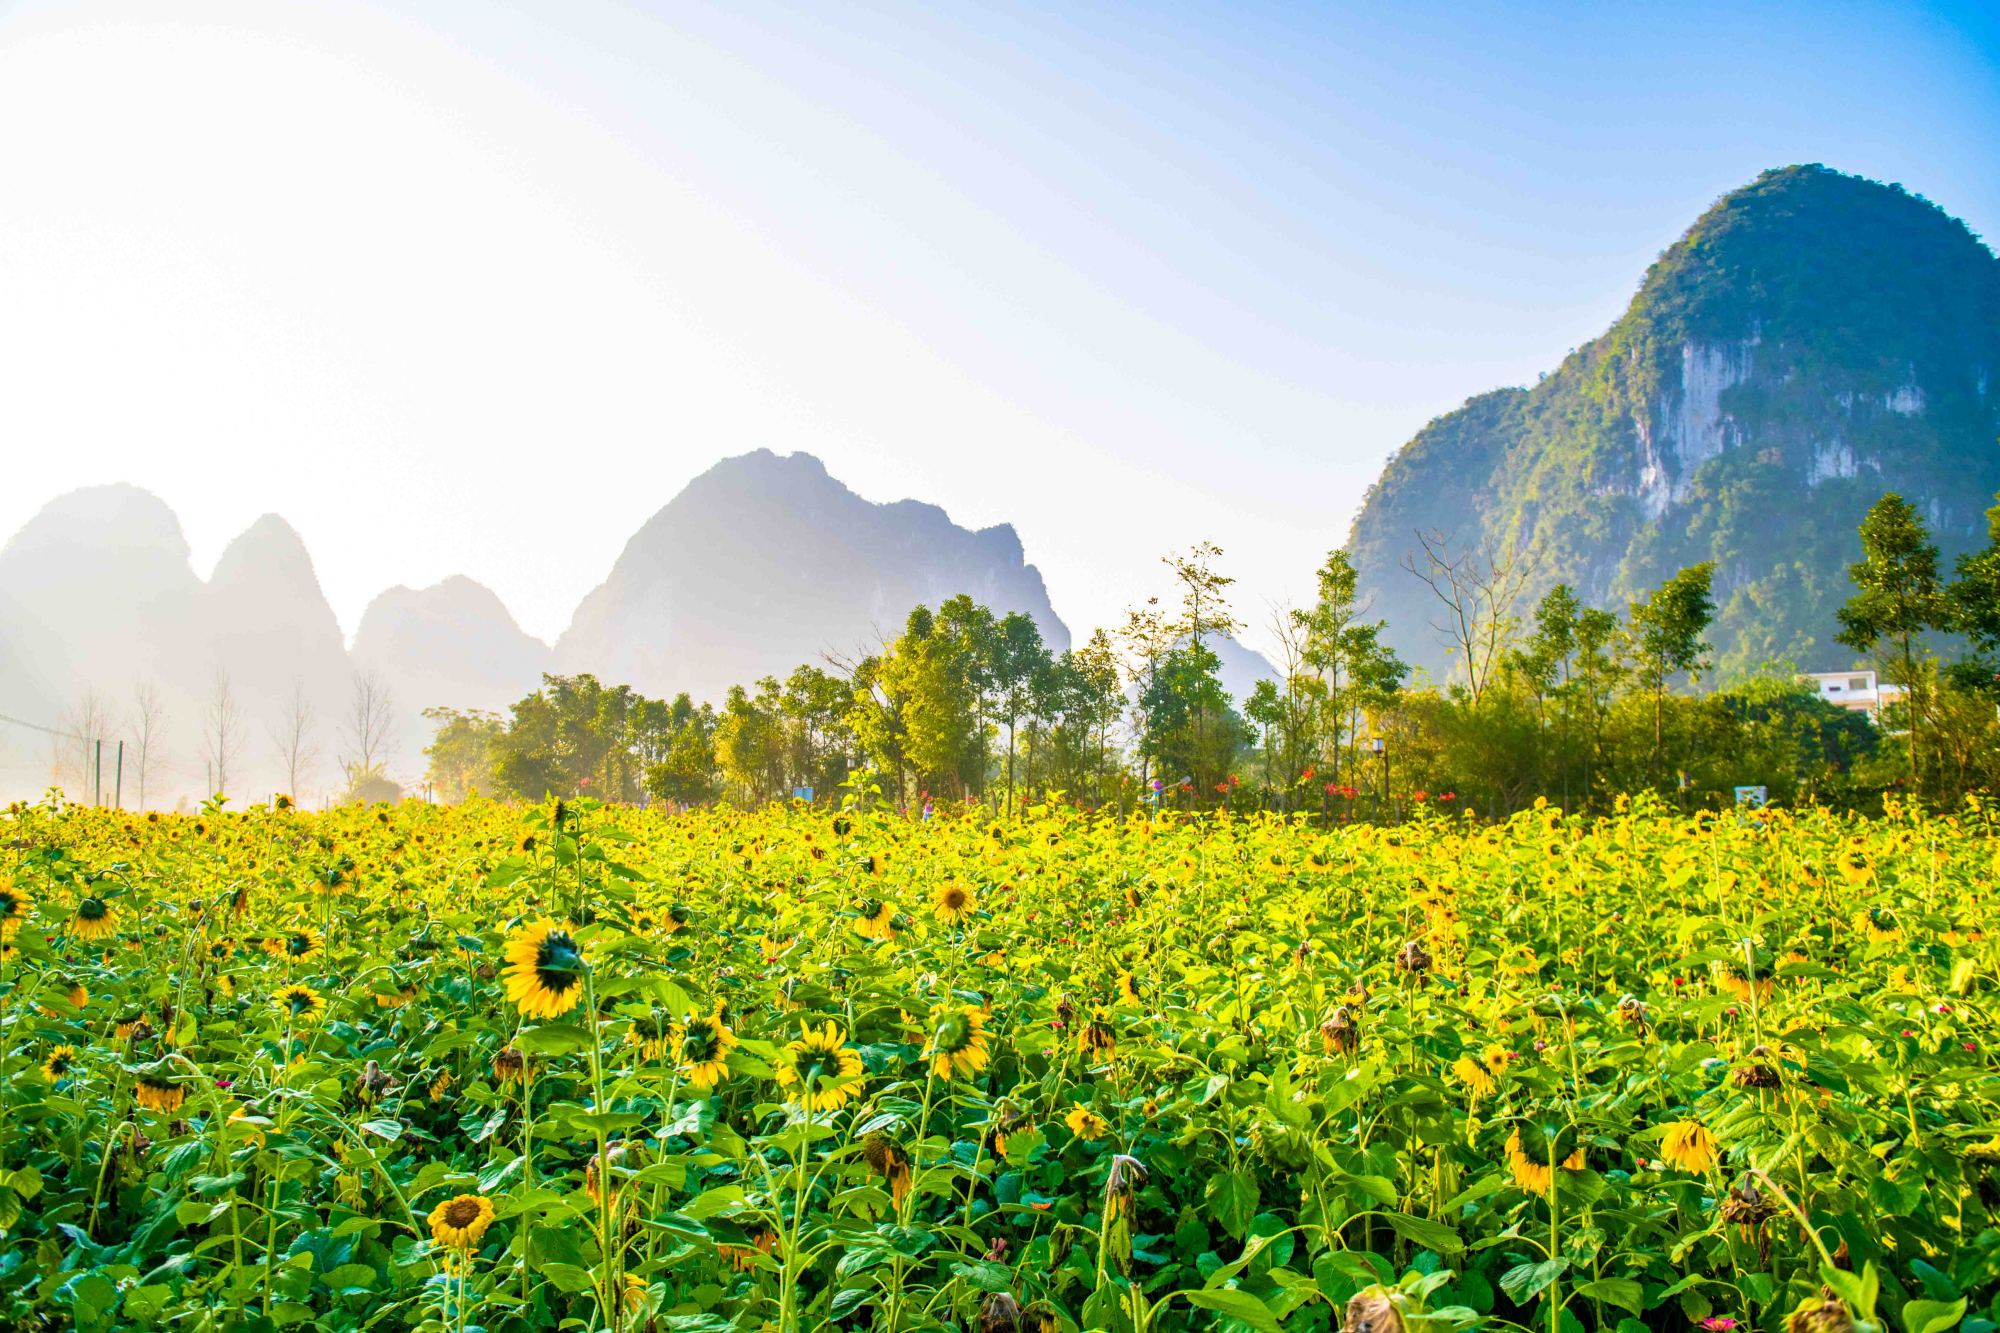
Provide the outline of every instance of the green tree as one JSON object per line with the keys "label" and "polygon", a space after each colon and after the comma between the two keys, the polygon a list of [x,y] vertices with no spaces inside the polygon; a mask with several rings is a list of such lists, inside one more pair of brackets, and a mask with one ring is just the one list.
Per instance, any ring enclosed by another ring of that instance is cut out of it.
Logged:
{"label": "green tree", "polygon": [[440,800],[455,804],[476,795],[495,795],[502,789],[493,768],[496,741],[506,734],[506,721],[497,714],[486,710],[458,710],[444,706],[424,709],[422,716],[434,726],[431,742],[423,749],[428,761],[426,777]]}
{"label": "green tree", "polygon": [[1848,567],[1855,592],[1836,613],[1841,627],[1836,641],[1876,659],[1878,670],[1903,688],[1908,731],[1909,776],[1914,786],[1920,781],[1920,751],[1924,721],[1928,658],[1924,639],[1925,631],[1950,624],[1950,608],[1939,581],[1939,553],[1915,507],[1892,491],[1877,501],[1860,524],[1862,559]]}
{"label": "green tree", "polygon": [[1714,562],[1703,562],[1680,571],[1643,600],[1631,604],[1629,614],[1631,647],[1637,674],[1653,705],[1653,751],[1656,782],[1664,759],[1664,701],[1672,677],[1683,672],[1694,677],[1703,667],[1703,660],[1710,647],[1703,637],[1714,618],[1715,608],[1711,593]]}

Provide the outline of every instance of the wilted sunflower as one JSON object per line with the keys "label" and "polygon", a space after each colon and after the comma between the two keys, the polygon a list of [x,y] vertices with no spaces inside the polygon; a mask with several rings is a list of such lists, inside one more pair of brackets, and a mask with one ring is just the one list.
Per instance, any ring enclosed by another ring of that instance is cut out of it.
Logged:
{"label": "wilted sunflower", "polygon": [[79,902],[71,922],[71,931],[77,938],[89,941],[100,939],[110,935],[116,927],[116,912],[104,899],[92,896],[84,898]]}
{"label": "wilted sunflower", "polygon": [[955,925],[964,921],[975,909],[975,895],[972,889],[954,882],[942,885],[933,896],[933,910],[938,919],[948,925]]}
{"label": "wilted sunflower", "polygon": [[863,1142],[862,1158],[869,1168],[889,1184],[893,1205],[900,1208],[912,1187],[912,1164],[909,1154],[884,1133],[878,1131],[868,1134]]}
{"label": "wilted sunflower", "polygon": [[699,1092],[707,1093],[727,1077],[727,1056],[737,1043],[737,1039],[723,1021],[720,1007],[713,1014],[692,1016],[673,1030],[675,1053],[681,1075]]}
{"label": "wilted sunflower", "polygon": [[1691,1173],[1702,1174],[1713,1168],[1719,1160],[1718,1144],[1710,1131],[1698,1122],[1691,1120],[1682,1120],[1669,1123],[1662,1141],[1661,1157],[1668,1165]]}
{"label": "wilted sunflower", "polygon": [[1320,1025],[1323,1053],[1329,1056],[1339,1053],[1352,1054],[1357,1050],[1361,1033],[1352,1012],[1347,1005],[1337,1005],[1325,1021]]}
{"label": "wilted sunflower", "polygon": [[63,1044],[52,1048],[41,1066],[41,1073],[51,1082],[56,1082],[67,1076],[75,1066],[76,1049],[73,1045]]}
{"label": "wilted sunflower", "polygon": [[507,996],[527,1018],[554,1019],[574,1009],[582,998],[585,960],[567,924],[544,921],[523,926],[507,940],[505,980]]}
{"label": "wilted sunflower", "polygon": [[493,1079],[502,1086],[521,1082],[526,1078],[527,1063],[525,1055],[510,1044],[497,1051],[492,1060]]}
{"label": "wilted sunflower", "polygon": [[185,1101],[186,1093],[184,1086],[151,1074],[141,1076],[135,1087],[135,1098],[140,1106],[164,1114],[171,1114],[178,1111]]}
{"label": "wilted sunflower", "polygon": [[949,1080],[955,1076],[973,1077],[989,1064],[990,1054],[985,1029],[985,1014],[977,1008],[947,1005],[933,1012],[931,1033],[927,1054],[931,1061],[931,1070],[936,1077]]}
{"label": "wilted sunflower", "polygon": [[787,1044],[779,1053],[775,1071],[776,1081],[810,1112],[833,1111],[860,1095],[863,1067],[858,1053],[845,1044],[845,1033],[831,1020],[819,1031],[808,1025],[802,1038]]}
{"label": "wilted sunflower", "polygon": [[0,940],[11,940],[32,911],[33,905],[32,895],[9,880],[0,880]]}
{"label": "wilted sunflower", "polygon": [[1115,1056],[1117,1044],[1115,1031],[1110,1023],[1108,1011],[1101,1008],[1093,1010],[1091,1018],[1079,1026],[1076,1037],[1077,1049],[1081,1052],[1109,1059]]}
{"label": "wilted sunflower", "polygon": [[475,1248],[494,1220],[495,1212],[492,1202],[483,1195],[459,1195],[438,1204],[430,1213],[428,1219],[434,1241],[439,1245],[467,1252]]}
{"label": "wilted sunflower", "polygon": [[314,1021],[324,1013],[325,1003],[321,995],[312,987],[299,982],[282,987],[274,996],[274,1002],[281,1008],[288,1010],[291,1017],[298,1021]]}

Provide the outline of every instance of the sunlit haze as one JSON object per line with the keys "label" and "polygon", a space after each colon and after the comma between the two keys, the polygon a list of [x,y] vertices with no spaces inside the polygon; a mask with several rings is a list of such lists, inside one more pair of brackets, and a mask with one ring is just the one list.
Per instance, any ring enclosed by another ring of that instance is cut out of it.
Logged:
{"label": "sunlit haze", "polygon": [[191,2],[26,4],[0,9],[0,430],[7,460],[0,535],[69,488],[122,479],[153,489],[181,515],[200,572],[261,512],[278,511],[302,532],[346,632],[381,589],[464,573],[493,587],[531,633],[553,639],[641,522],[717,458],[761,447],[811,451],[866,498],[933,500],[965,526],[1013,523],[1064,619],[1081,632],[1161,587],[1160,553],[1204,537],[1223,545],[1247,620],[1303,595],[1386,456],[1429,418],[1492,386],[1530,381],[1616,317],[1651,259],[1712,200],[1771,166],[1807,160],[1906,184],[1990,236],[2000,224],[2000,31],[1980,5],[1394,6],[1102,7],[438,4],[402,6]]}

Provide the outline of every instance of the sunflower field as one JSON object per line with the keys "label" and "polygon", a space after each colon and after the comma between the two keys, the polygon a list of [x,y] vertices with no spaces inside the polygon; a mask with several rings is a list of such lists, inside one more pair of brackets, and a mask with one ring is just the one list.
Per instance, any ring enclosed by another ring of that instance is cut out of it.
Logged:
{"label": "sunflower field", "polygon": [[1274,816],[1114,820],[1053,803],[1001,820],[803,806],[676,815],[599,803],[368,807],[143,816],[49,802],[0,817],[0,1328],[367,1330],[1083,1329],[1542,1330],[1992,1333],[2000,1287],[1997,947],[1984,929],[2000,844],[1985,808],[1862,819],[1808,812],[1682,817],[1647,799],[1595,820],[1538,807],[1500,825],[1427,811],[1407,826],[1327,828]]}

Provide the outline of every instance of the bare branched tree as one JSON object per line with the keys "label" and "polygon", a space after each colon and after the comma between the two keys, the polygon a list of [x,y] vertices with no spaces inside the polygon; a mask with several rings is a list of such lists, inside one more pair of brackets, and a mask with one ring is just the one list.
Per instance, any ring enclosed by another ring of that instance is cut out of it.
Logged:
{"label": "bare branched tree", "polygon": [[144,681],[134,691],[131,719],[131,738],[135,751],[133,756],[139,809],[148,809],[149,796],[166,769],[168,761],[164,743],[168,714],[164,696],[155,681]]}
{"label": "bare branched tree", "polygon": [[1454,551],[1446,533],[1418,531],[1422,555],[1405,555],[1402,566],[1426,584],[1440,602],[1441,617],[1431,623],[1450,655],[1459,657],[1465,670],[1467,694],[1476,705],[1499,666],[1516,625],[1515,609],[1534,572],[1534,561],[1525,543],[1502,545],[1494,543]]}
{"label": "bare branched tree", "polygon": [[296,800],[300,798],[304,782],[319,759],[317,739],[317,716],[303,682],[295,682],[294,688],[270,734],[271,739],[286,777],[286,791]]}
{"label": "bare branched tree", "polygon": [[85,793],[95,793],[100,745],[117,726],[109,702],[95,690],[86,689],[59,719],[58,730],[65,734],[51,737],[51,779],[71,800],[80,800]]}
{"label": "bare branched tree", "polygon": [[226,669],[217,666],[203,712],[203,751],[213,795],[227,795],[232,777],[238,767],[244,740],[245,723]]}
{"label": "bare branched tree", "polygon": [[394,698],[386,681],[378,671],[370,669],[356,673],[344,724],[346,753],[341,760],[351,787],[365,777],[378,775],[393,743],[396,723]]}

